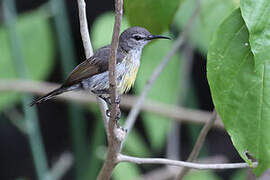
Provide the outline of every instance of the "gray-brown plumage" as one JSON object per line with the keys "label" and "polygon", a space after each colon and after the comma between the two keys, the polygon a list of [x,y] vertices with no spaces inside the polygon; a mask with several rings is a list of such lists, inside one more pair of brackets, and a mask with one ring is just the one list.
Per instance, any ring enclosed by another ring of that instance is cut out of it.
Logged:
{"label": "gray-brown plumage", "polygon": [[[94,55],[84,61],[75,68],[70,74],[66,80],[63,85],[44,96],[34,101],[31,106],[42,102],[50,99],[55,96],[71,90],[88,90],[107,101],[108,103],[109,95],[109,75],[108,68],[110,52],[110,44],[97,50]],[[150,40],[158,38],[162,38],[169,39],[168,37],[156,35],[151,35],[146,29],[139,27],[133,27],[129,28],[122,33],[119,38],[119,46],[117,50],[117,63],[116,68],[117,86],[117,90],[119,94],[121,94],[129,90],[135,81],[137,72],[140,64],[140,60],[141,54],[143,48]]]}

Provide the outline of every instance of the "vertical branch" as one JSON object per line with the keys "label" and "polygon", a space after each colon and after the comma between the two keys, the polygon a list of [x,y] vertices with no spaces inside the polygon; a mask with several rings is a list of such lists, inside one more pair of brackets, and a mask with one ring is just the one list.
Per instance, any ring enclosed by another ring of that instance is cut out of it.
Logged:
{"label": "vertical branch", "polygon": [[115,0],[115,22],[114,26],[112,39],[110,51],[109,66],[109,72],[110,92],[110,97],[112,105],[111,110],[111,116],[109,124],[109,129],[111,129],[112,121],[116,119],[117,108],[120,108],[118,107],[117,106],[116,99],[118,95],[117,96],[116,87],[116,62],[117,50],[119,42],[120,27],[121,23],[123,10],[122,11],[123,1],[121,0]]}
{"label": "vertical branch", "polygon": [[[123,0],[115,0],[115,9],[116,13],[114,30],[113,35],[111,47],[109,64],[110,92],[110,96],[112,104],[111,111],[111,117],[109,121],[105,114],[105,109],[108,109],[106,104],[102,100],[98,98],[98,100],[102,110],[102,113],[107,134],[108,142],[109,146],[108,147],[107,157],[101,170],[97,179],[102,180],[109,179],[116,164],[118,155],[119,154],[122,142],[122,139],[124,139],[124,135],[121,131],[117,132],[117,130],[121,130],[116,128],[116,122],[115,120],[118,106],[115,101],[117,97],[116,90],[115,65],[116,67],[116,56],[118,45],[118,41],[120,31],[120,27],[122,15]],[[84,47],[85,51],[86,59],[93,55],[92,45],[91,44],[88,30],[86,14],[85,8],[85,4],[84,0],[78,0],[79,15],[80,21],[80,29]]]}
{"label": "vertical branch", "polygon": [[117,127],[117,122],[116,117],[119,110],[119,105],[117,105],[116,100],[117,96],[116,87],[116,61],[117,51],[119,40],[120,28],[123,11],[123,0],[115,0],[115,21],[112,40],[110,52],[109,67],[110,92],[111,105],[110,110],[110,114],[111,116],[109,122],[107,138],[108,140],[108,150],[106,159],[101,170],[97,179],[100,180],[109,180],[112,174],[112,172],[117,163],[117,158],[120,152],[122,143],[125,137],[125,132],[121,129]]}
{"label": "vertical branch", "polygon": [[84,0],[77,0],[79,12],[80,27],[81,37],[82,35],[82,40],[85,52],[86,59],[92,56],[93,54],[93,49],[91,44],[90,35],[89,35],[87,19],[86,12],[86,5]]}
{"label": "vertical branch", "polygon": [[110,51],[109,68],[109,72],[110,92],[110,97],[112,105],[111,113],[111,117],[109,123],[109,127],[110,135],[112,135],[112,124],[114,128],[115,126],[117,109],[119,107],[116,102],[116,100],[118,97],[118,95],[116,89],[117,84],[116,81],[116,69],[117,51],[119,42],[119,38],[121,22],[122,18],[123,10],[123,0],[115,0],[115,22],[114,26],[112,39]]}

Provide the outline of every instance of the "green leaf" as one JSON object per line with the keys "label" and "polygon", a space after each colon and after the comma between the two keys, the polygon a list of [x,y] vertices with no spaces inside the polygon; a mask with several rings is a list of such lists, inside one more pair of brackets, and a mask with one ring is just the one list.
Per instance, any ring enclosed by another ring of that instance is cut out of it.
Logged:
{"label": "green leaf", "polygon": [[[180,75],[180,57],[176,55],[170,61],[161,74],[148,94],[148,98],[159,101],[169,104],[178,104],[178,99],[174,97],[177,97],[179,93]],[[139,95],[142,91],[147,81],[151,75],[153,71],[160,63],[165,55],[168,53],[172,46],[173,42],[165,40],[156,40],[155,42],[151,43],[144,48],[142,55],[141,64],[137,77],[135,84],[135,93]],[[156,149],[161,148],[165,142],[170,125],[171,121],[167,118],[162,117],[151,113],[142,113],[143,118],[143,122],[145,126],[147,135],[150,139],[151,146]]]}
{"label": "green leaf", "polygon": [[194,171],[189,173],[183,177],[183,180],[220,180],[220,178],[211,171]]}
{"label": "green leaf", "polygon": [[[238,7],[238,3],[234,0],[202,0],[199,14],[193,22],[193,27],[189,34],[189,38],[192,44],[205,54],[207,53],[208,47],[213,34],[216,30],[218,26],[222,21],[226,17],[237,7]],[[196,6],[197,0],[185,0],[181,5],[181,6],[177,12],[174,19],[174,23],[175,27],[182,30],[184,26],[188,20],[191,16]]]}
{"label": "green leaf", "polygon": [[239,9],[237,9],[220,25],[211,43],[208,54],[207,73],[209,83],[213,99],[216,109],[221,117],[234,145],[242,158],[250,164],[250,160],[245,155],[246,150],[257,159],[259,163],[258,167],[254,170],[257,175],[261,175],[266,169],[270,167],[270,120],[270,65],[269,61],[259,65],[256,72],[254,69],[255,65],[253,55],[248,44],[248,30],[243,20]]}
{"label": "green leaf", "polygon": [[126,163],[119,163],[116,167],[113,172],[113,178],[117,180],[132,180],[139,176],[140,175],[140,171],[137,165],[136,164]]}
{"label": "green leaf", "polygon": [[253,51],[255,61],[255,65],[256,69],[260,67],[260,65],[264,64],[265,62],[270,60],[270,9],[270,5],[269,0],[241,0],[240,5],[242,15],[245,22],[249,31],[249,40],[251,48],[252,53]]}
{"label": "green leaf", "polygon": [[180,0],[126,0],[124,2],[125,15],[126,13],[128,20],[132,27],[133,26],[139,26],[147,28],[151,33],[155,34],[159,34],[163,32],[168,29],[179,6]]}
{"label": "green leaf", "polygon": [[[49,23],[49,19],[43,14],[38,11],[34,11],[30,13],[26,13],[18,18],[18,22],[16,26],[16,30],[17,30],[22,42],[23,54],[26,60],[26,64],[28,68],[30,74],[33,79],[38,80],[43,79],[49,74],[53,64],[53,57],[54,51],[51,28]],[[0,78],[7,79],[13,79],[17,77],[11,58],[12,58],[8,36],[6,29],[4,27],[0,27],[0,65]],[[0,93],[0,110],[2,110],[8,106],[10,106],[19,100],[19,96],[15,93]]]}

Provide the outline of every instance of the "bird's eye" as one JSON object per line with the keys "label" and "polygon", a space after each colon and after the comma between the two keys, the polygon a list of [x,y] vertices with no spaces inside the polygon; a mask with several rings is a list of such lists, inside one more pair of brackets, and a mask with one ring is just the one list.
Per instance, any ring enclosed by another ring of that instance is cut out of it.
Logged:
{"label": "bird's eye", "polygon": [[143,39],[143,37],[136,35],[132,37],[134,38],[134,39],[138,41]]}

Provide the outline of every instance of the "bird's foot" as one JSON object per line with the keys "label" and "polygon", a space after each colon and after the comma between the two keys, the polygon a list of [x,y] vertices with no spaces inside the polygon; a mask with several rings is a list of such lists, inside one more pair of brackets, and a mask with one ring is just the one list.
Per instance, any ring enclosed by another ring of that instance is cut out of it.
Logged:
{"label": "bird's foot", "polygon": [[[112,104],[110,97],[104,98],[106,97],[100,96],[99,97],[104,100],[107,104],[109,106],[113,105]],[[119,105],[121,101],[121,97],[119,96],[118,96],[115,101],[116,104]]]}
{"label": "bird's foot", "polygon": [[[121,116],[121,111],[118,107],[117,110],[116,118],[113,120],[117,121],[114,123],[116,123],[116,127],[126,133],[127,133],[127,129],[124,128],[120,125],[119,120]],[[111,114],[110,109],[107,109],[106,112],[106,116],[110,118],[111,118]]]}
{"label": "bird's foot", "polygon": [[106,105],[111,106],[112,102],[111,104],[111,101],[109,97],[106,98],[102,96],[100,96],[98,97],[102,99],[108,104]]}
{"label": "bird's foot", "polygon": [[119,96],[118,96],[115,101],[116,104],[119,105],[121,101],[121,97]]}
{"label": "bird's foot", "polygon": [[116,127],[122,131],[126,133],[127,133],[128,130],[121,126],[118,120],[116,123]]}
{"label": "bird's foot", "polygon": [[[116,119],[117,122],[121,117],[121,112],[120,108],[117,108]],[[111,109],[107,109],[106,112],[106,116],[110,118],[111,118]]]}
{"label": "bird's foot", "polygon": [[110,118],[110,109],[107,109],[106,112],[106,116]]}

